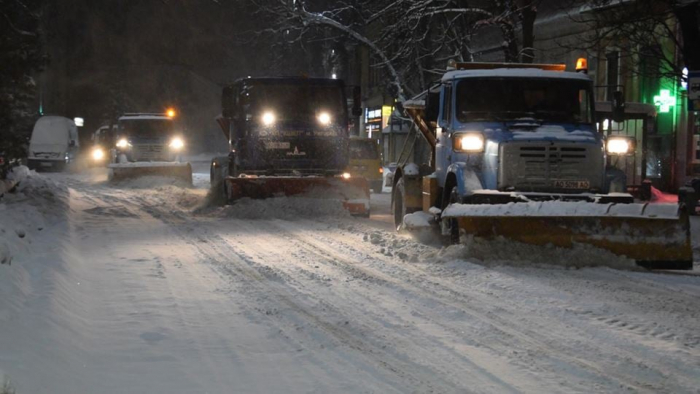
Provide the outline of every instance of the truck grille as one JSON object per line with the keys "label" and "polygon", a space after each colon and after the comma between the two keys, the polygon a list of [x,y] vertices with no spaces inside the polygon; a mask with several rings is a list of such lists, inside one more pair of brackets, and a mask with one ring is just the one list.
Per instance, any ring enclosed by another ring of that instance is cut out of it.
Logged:
{"label": "truck grille", "polygon": [[[579,183],[564,183],[571,185],[578,185],[578,191],[600,190],[602,186],[602,174],[604,173],[602,152],[599,146],[594,145],[556,142],[552,143],[510,142],[501,145],[501,160],[499,168],[499,189],[506,190],[541,192],[560,192],[573,190],[564,190],[559,186],[555,186],[556,181],[571,181]],[[586,184],[590,185],[587,190],[580,190],[581,186]]]}
{"label": "truck grille", "polygon": [[144,160],[163,160],[164,158],[163,151],[165,147],[161,144],[138,144],[133,146],[132,154],[133,154],[135,160],[141,161]]}

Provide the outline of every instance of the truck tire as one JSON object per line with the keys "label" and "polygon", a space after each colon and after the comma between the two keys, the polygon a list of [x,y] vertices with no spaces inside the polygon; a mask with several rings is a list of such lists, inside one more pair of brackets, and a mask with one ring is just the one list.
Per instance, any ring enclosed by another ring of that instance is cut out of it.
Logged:
{"label": "truck tire", "polygon": [[403,219],[407,213],[405,202],[405,190],[404,179],[400,178],[397,182],[392,191],[392,210],[394,217],[394,222],[396,230],[399,231],[403,228]]}

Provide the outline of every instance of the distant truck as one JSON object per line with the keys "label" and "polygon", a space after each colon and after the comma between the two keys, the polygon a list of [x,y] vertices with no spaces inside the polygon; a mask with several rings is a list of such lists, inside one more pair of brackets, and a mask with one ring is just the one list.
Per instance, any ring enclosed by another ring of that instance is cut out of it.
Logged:
{"label": "distant truck", "polygon": [[94,132],[91,137],[92,146],[89,153],[89,165],[104,167],[115,161],[116,154],[115,145],[115,139],[117,128],[116,124],[111,127],[108,125],[103,125]]}
{"label": "distant truck", "polygon": [[118,180],[149,175],[174,177],[182,179],[191,184],[192,180],[192,170],[190,164],[182,162],[182,156],[186,149],[184,136],[175,119],[175,113],[173,109],[165,113],[131,113],[125,114],[118,119],[116,136],[114,162],[110,165],[112,180]]}
{"label": "distant truck", "polygon": [[73,120],[59,116],[43,116],[37,120],[33,129],[29,145],[28,160],[27,164],[29,168],[39,171],[62,171],[71,163],[75,160],[79,147],[78,130]]}
{"label": "distant truck", "polygon": [[243,78],[224,88],[222,98],[222,116],[217,119],[229,144],[229,156],[213,158],[211,165],[211,185],[216,194],[221,193],[228,204],[244,197],[261,198],[280,196],[304,195],[315,198],[341,200],[346,209],[354,214],[369,216],[369,188],[365,179],[361,177],[352,177],[347,171],[349,150],[348,116],[344,83],[340,80],[323,78],[280,77],[276,78]]}
{"label": "distant truck", "polygon": [[569,248],[579,243],[592,245],[633,259],[647,268],[690,269],[693,261],[688,232],[688,215],[677,206],[656,207],[633,203],[633,197],[626,193],[625,176],[620,170],[606,165],[608,156],[634,154],[635,141],[623,135],[606,137],[596,130],[595,107],[592,80],[584,73],[565,72],[565,65],[460,63],[443,75],[439,84],[403,105],[432,150],[431,160],[426,163],[399,163],[393,181],[392,207],[397,228],[435,224],[453,242],[460,242],[466,236],[490,239],[497,238],[538,245],[551,245]]}
{"label": "distant truck", "polygon": [[368,182],[371,189],[376,193],[381,193],[382,189],[383,173],[381,158],[380,147],[376,140],[369,138],[350,138],[349,147],[349,162],[348,171],[351,175],[364,177]]}

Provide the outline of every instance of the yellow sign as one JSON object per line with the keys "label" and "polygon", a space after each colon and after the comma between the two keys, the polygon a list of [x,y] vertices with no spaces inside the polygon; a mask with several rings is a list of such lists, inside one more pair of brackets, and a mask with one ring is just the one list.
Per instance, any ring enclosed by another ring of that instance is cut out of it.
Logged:
{"label": "yellow sign", "polygon": [[391,115],[393,111],[393,107],[391,106],[382,106],[382,129],[383,129],[388,126]]}

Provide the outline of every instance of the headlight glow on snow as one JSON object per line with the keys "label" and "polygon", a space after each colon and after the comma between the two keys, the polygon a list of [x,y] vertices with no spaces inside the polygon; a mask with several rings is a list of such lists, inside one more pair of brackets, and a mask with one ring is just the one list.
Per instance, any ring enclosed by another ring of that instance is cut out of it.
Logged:
{"label": "headlight glow on snow", "polygon": [[631,145],[627,139],[623,138],[612,138],[607,141],[606,148],[607,152],[612,155],[624,155],[629,153]]}
{"label": "headlight glow on snow", "polygon": [[181,138],[177,137],[176,137],[172,139],[169,145],[172,148],[176,150],[182,149],[184,146],[184,142]]}
{"label": "headlight glow on snow", "polygon": [[116,146],[120,148],[124,148],[128,147],[129,143],[127,139],[123,138],[117,141]]}
{"label": "headlight glow on snow", "polygon": [[266,126],[270,126],[274,124],[276,119],[275,115],[272,111],[268,111],[262,114],[262,123]]}
{"label": "headlight glow on snow", "polygon": [[484,149],[484,137],[480,134],[476,134],[472,133],[470,134],[457,135],[455,141],[455,149],[459,151],[472,152],[482,152]]}
{"label": "headlight glow on snow", "polygon": [[101,160],[103,159],[105,155],[103,150],[99,148],[95,148],[92,152],[92,156],[94,160]]}
{"label": "headlight glow on snow", "polygon": [[331,118],[330,114],[326,112],[323,112],[319,114],[317,118],[319,123],[322,125],[326,126],[330,124],[331,122]]}

